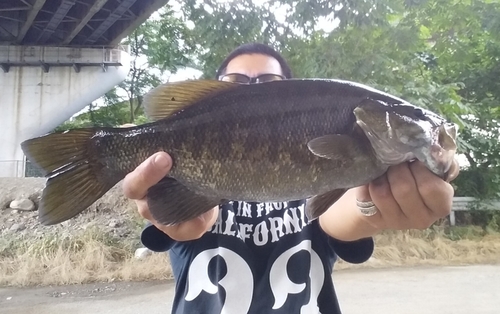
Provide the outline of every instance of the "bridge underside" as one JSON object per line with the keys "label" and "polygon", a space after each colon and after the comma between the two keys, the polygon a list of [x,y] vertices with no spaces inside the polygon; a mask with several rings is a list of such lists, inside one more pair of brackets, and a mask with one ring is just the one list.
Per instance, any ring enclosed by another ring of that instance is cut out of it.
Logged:
{"label": "bridge underside", "polygon": [[112,47],[116,45],[142,23],[155,11],[166,4],[169,0],[0,0],[0,45],[17,45],[91,47]]}

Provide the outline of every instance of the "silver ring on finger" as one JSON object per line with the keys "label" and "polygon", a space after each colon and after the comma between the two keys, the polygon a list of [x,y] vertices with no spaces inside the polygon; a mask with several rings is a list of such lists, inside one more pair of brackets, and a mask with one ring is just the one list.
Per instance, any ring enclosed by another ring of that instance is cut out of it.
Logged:
{"label": "silver ring on finger", "polygon": [[356,204],[362,215],[369,217],[375,215],[378,211],[378,209],[375,204],[371,201],[360,201],[356,199]]}

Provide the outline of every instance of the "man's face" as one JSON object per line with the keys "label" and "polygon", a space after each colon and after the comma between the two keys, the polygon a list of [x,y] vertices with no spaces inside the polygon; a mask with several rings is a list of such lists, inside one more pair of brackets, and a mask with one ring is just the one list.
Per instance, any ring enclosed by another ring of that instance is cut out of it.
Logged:
{"label": "man's face", "polygon": [[245,55],[240,55],[231,60],[227,65],[225,73],[227,74],[232,73],[236,73],[243,74],[249,77],[256,77],[263,74],[269,74],[282,75],[281,67],[278,61],[272,57],[266,55],[260,54],[243,54]]}

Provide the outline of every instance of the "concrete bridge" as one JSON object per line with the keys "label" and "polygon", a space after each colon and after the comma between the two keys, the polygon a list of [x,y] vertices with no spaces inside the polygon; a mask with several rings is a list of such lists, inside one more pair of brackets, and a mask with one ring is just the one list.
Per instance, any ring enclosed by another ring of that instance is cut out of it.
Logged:
{"label": "concrete bridge", "polygon": [[19,145],[23,140],[49,132],[93,101],[101,96],[125,79],[129,71],[130,59],[127,48],[119,45],[122,40],[149,17],[155,11],[166,4],[168,0],[1,0],[0,5],[0,101],[0,177],[20,177],[25,175],[26,169],[25,157]]}

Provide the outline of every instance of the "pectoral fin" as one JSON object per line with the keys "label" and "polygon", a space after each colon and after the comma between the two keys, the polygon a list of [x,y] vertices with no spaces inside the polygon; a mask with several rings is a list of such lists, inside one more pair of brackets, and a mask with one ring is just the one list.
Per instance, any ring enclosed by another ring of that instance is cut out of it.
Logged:
{"label": "pectoral fin", "polygon": [[193,219],[210,210],[221,203],[223,201],[210,198],[197,194],[186,187],[173,178],[166,177],[148,190],[147,199],[149,209],[154,219],[160,223],[166,225],[173,225]]}
{"label": "pectoral fin", "polygon": [[344,135],[330,134],[315,138],[308,142],[308,147],[311,152],[319,157],[336,160],[343,160],[348,163],[348,162],[353,160],[360,152],[359,145],[359,141],[355,138],[348,135]]}
{"label": "pectoral fin", "polygon": [[305,209],[306,215],[309,220],[313,220],[317,218],[325,212],[345,193],[347,189],[336,189],[320,195],[315,196],[306,202],[306,207]]}

